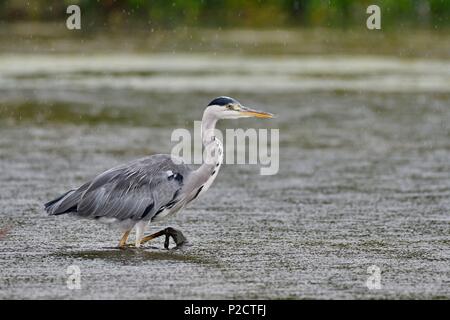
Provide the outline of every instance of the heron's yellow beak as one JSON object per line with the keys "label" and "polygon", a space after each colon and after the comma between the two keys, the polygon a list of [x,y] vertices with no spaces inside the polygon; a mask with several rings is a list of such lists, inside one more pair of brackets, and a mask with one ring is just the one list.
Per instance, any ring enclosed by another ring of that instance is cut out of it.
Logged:
{"label": "heron's yellow beak", "polygon": [[254,110],[244,107],[242,107],[239,111],[241,115],[249,117],[266,118],[274,118],[274,114],[266,112]]}

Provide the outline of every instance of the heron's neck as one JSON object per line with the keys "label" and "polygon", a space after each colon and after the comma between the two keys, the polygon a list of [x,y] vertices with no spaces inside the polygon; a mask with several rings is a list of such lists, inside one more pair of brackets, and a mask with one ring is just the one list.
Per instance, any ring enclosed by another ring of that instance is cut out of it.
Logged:
{"label": "heron's neck", "polygon": [[218,118],[212,113],[208,112],[209,110],[207,109],[204,114],[202,120],[202,132],[202,140],[204,152],[203,164],[196,170],[197,175],[201,176],[203,181],[209,180],[211,176],[215,177],[223,161],[223,149],[222,142],[216,138],[215,133],[215,128]]}
{"label": "heron's neck", "polygon": [[202,126],[201,130],[203,147],[204,146],[205,147],[209,144],[215,139],[215,129],[217,121],[217,119],[215,115],[210,113],[206,110],[203,115],[202,122],[201,126]]}
{"label": "heron's neck", "polygon": [[201,129],[203,147],[203,162],[201,166],[190,175],[189,180],[186,184],[189,187],[186,187],[191,196],[190,201],[191,201],[201,194],[207,191],[216,177],[223,161],[223,147],[221,141],[215,137],[215,128],[218,118],[207,108],[203,115]]}

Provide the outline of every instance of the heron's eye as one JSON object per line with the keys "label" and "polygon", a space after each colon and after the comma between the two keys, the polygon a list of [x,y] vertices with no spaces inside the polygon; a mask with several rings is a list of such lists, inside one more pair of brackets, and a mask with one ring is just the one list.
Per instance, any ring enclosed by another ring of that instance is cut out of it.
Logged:
{"label": "heron's eye", "polygon": [[225,107],[229,110],[231,110],[236,111],[240,109],[236,106],[237,105],[232,104],[229,104]]}

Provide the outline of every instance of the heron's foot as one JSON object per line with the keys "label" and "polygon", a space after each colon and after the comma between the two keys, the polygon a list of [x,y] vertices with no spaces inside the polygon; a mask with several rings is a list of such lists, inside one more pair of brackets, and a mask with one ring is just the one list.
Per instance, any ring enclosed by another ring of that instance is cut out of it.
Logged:
{"label": "heron's foot", "polygon": [[171,236],[176,245],[176,249],[180,247],[187,242],[187,239],[180,230],[175,229],[170,227],[169,227],[165,229],[166,235],[165,233],[166,237],[164,245],[165,249],[169,249],[169,240]]}
{"label": "heron's foot", "polygon": [[118,246],[118,249],[123,249],[132,248],[136,248],[135,244],[131,243],[129,244],[123,244]]}
{"label": "heron's foot", "polygon": [[169,227],[160,231],[145,237],[141,239],[141,245],[151,240],[164,235],[165,237],[165,241],[164,245],[165,249],[169,249],[170,239],[171,237],[176,244],[176,248],[178,248],[187,242],[186,238],[181,231],[178,230],[170,227]]}

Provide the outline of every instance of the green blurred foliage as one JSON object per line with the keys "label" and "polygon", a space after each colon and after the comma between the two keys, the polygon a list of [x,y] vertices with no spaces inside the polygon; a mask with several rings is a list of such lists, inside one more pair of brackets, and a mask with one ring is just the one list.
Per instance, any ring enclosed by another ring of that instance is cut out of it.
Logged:
{"label": "green blurred foliage", "polygon": [[450,0],[264,0],[105,0],[38,0],[32,1],[10,0],[1,0],[0,5],[0,20],[4,23],[19,21],[48,21],[66,18],[66,7],[70,4],[79,4],[82,10],[83,17],[92,26],[118,26],[140,24],[149,25],[153,28],[169,28],[179,26],[221,27],[285,27],[302,26],[339,27],[346,28],[356,25],[365,25],[367,5],[376,4],[380,6],[382,11],[382,23],[384,27],[394,28],[406,26],[428,27],[434,29],[450,25]]}

